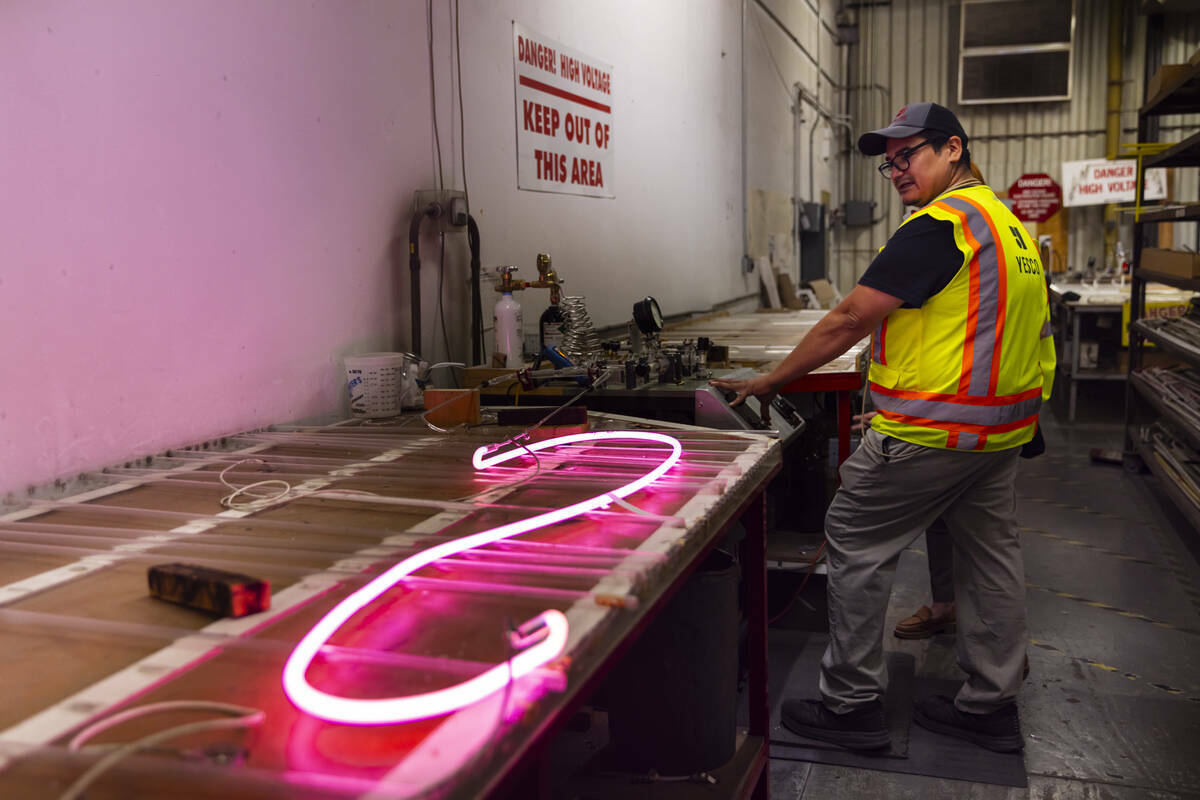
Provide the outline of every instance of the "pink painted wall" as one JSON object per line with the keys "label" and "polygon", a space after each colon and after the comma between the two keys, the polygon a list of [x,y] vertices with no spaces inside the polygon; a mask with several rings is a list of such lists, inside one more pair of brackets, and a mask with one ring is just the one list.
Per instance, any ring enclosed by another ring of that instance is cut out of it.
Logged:
{"label": "pink painted wall", "polygon": [[106,0],[102,3],[25,0],[0,7],[0,337],[4,363],[0,400],[0,491],[224,433],[330,411],[341,402],[339,355],[389,347],[393,321],[386,247],[397,215],[407,210],[410,192],[429,175],[427,56],[413,41],[423,42],[423,3],[360,3],[351,14],[339,3]]}
{"label": "pink painted wall", "polygon": [[[387,248],[397,226],[406,228],[414,190],[435,186],[425,9],[422,0],[102,0],[4,0],[0,9],[0,500],[29,486],[221,435],[344,409],[341,355],[408,346],[408,268],[393,274]],[[668,313],[700,308],[756,289],[737,269],[741,248],[739,153],[739,4],[728,0],[630,0],[564,3],[559,0],[462,0],[467,159],[472,202],[483,233],[485,267],[514,262],[532,276],[535,252],[550,249],[573,291],[589,295],[598,324],[622,322],[633,299],[658,293]],[[617,199],[601,201],[516,190],[511,23],[513,19],[616,65]],[[437,93],[447,187],[461,187],[448,3],[435,0]],[[447,236],[446,315],[456,358],[467,356],[465,236]],[[422,242],[426,356],[445,356],[435,329],[436,236]],[[536,319],[545,303],[545,292],[525,299],[527,318]]]}

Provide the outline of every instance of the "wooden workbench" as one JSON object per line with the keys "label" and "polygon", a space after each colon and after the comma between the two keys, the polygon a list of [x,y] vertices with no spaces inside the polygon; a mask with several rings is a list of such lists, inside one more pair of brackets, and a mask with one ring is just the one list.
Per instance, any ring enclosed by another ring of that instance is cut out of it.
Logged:
{"label": "wooden workbench", "polygon": [[[745,597],[750,624],[751,722],[738,750],[743,796],[766,797],[767,710],[763,489],[779,465],[779,444],[763,437],[678,430],[684,457],[665,477],[627,499],[649,516],[614,506],[430,565],[385,594],[336,634],[309,671],[312,678],[368,698],[425,691],[464,679],[508,658],[505,631],[549,608],[566,613],[572,629],[563,657],[471,706],[422,721],[369,727],[324,722],[299,711],[282,692],[279,672],[297,640],[338,601],[401,558],[438,543],[608,491],[644,472],[650,451],[581,446],[567,456],[543,450],[537,466],[524,457],[497,475],[477,473],[469,462],[474,449],[519,432],[490,426],[436,436],[418,422],[281,429],[229,439],[229,451],[191,450],[96,476],[102,489],[0,516],[0,674],[9,690],[0,712],[0,797],[56,797],[98,758],[96,752],[69,753],[65,745],[81,727],[125,708],[163,701],[208,700],[253,707],[267,713],[262,726],[173,741],[121,761],[88,789],[88,799],[139,797],[285,798],[535,795],[545,787],[542,754],[550,735],[653,617],[729,525],[740,518],[747,531]],[[272,581],[272,609],[240,619],[217,619],[148,597],[146,567],[175,560],[249,573]],[[292,495],[245,513],[223,510],[220,471],[248,457],[225,476],[239,486],[264,478],[288,481]],[[198,716],[174,711],[131,720],[95,737],[98,743],[126,742]],[[348,500],[312,494],[329,489],[369,493]],[[593,414],[592,427],[615,427]]]}
{"label": "wooden workbench", "polygon": [[[719,313],[696,318],[667,327],[662,334],[663,343],[676,344],[685,339],[708,337],[715,343],[729,347],[729,361],[755,367],[761,372],[767,372],[792,350],[828,311],[819,309],[731,314]],[[850,432],[853,413],[851,406],[851,394],[863,386],[862,372],[869,357],[870,338],[865,338],[853,346],[844,354],[802,378],[783,387],[782,393],[835,392],[838,404],[838,464],[844,463],[850,452]]]}

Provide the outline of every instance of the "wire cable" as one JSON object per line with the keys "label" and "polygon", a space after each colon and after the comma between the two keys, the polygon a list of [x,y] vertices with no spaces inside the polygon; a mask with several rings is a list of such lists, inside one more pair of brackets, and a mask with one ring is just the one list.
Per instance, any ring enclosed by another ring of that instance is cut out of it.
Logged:
{"label": "wire cable", "polygon": [[768,619],[768,626],[774,623],[788,614],[796,602],[800,597],[808,581],[815,572],[816,566],[822,559],[827,542],[823,540],[810,562],[804,578],[799,586],[783,609],[780,612]]}
{"label": "wire cable", "polygon": [[431,112],[438,168],[438,189],[444,189],[444,180],[436,104],[436,96],[434,63],[433,24],[433,11],[432,0],[427,0],[427,37],[429,61],[429,72],[431,95]]}
{"label": "wire cable", "polygon": [[[242,464],[250,463],[267,464],[263,459],[251,458],[237,461],[223,469],[219,475],[220,482],[233,491],[219,501],[221,505],[233,510],[244,511],[253,510],[261,503],[269,503],[283,498],[288,495],[292,487],[288,482],[278,479],[270,479],[259,481],[243,486],[238,486],[228,481],[225,476],[229,471]],[[279,490],[263,492],[260,488],[272,485],[283,488]],[[247,502],[237,502],[237,497],[244,495],[253,499]]]}
{"label": "wire cable", "polygon": [[462,85],[461,46],[459,31],[459,0],[454,0],[455,36],[455,46],[457,70],[457,81],[459,112],[460,136],[460,155],[464,196],[468,212],[470,212],[470,206],[465,157],[465,127]]}
{"label": "wire cable", "polygon": [[233,716],[233,719],[216,719],[178,725],[121,745],[98,760],[87,770],[60,796],[58,800],[76,800],[102,775],[124,759],[142,750],[147,749],[167,740],[191,734],[216,730],[255,727],[265,720],[265,712],[258,709],[230,704],[202,701],[172,701],[145,705],[126,710],[101,720],[86,728],[74,737],[68,745],[69,751],[78,752],[86,741],[98,734],[130,719],[164,711],[208,711]]}
{"label": "wire cable", "polygon": [[445,254],[445,233],[443,230],[440,235],[440,250],[437,292],[438,304],[438,311],[447,360],[453,360],[453,356],[447,330],[445,315],[443,291],[446,265]]}

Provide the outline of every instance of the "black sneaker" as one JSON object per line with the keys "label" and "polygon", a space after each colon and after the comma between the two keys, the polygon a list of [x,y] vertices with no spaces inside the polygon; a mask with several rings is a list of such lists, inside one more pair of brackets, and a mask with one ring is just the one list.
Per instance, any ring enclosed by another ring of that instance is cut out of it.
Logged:
{"label": "black sneaker", "polygon": [[966,740],[996,752],[1009,753],[1020,752],[1024,745],[1019,723],[1018,709],[1015,703],[987,714],[975,714],[963,712],[956,707],[952,699],[943,695],[936,695],[914,704],[914,721],[928,730]]}
{"label": "black sneaker", "polygon": [[783,703],[781,716],[782,724],[790,731],[800,736],[840,746],[852,750],[877,750],[889,747],[891,743],[888,729],[885,722],[881,703],[877,701],[843,714],[830,712],[820,700],[787,700]]}

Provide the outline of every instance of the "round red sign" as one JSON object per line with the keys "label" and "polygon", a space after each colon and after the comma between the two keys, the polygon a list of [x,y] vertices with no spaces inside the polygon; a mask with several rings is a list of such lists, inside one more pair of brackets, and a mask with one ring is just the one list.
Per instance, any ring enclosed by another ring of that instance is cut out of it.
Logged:
{"label": "round red sign", "polygon": [[1026,174],[1017,179],[1010,187],[1008,192],[1014,214],[1020,219],[1027,222],[1045,222],[1060,209],[1062,197],[1061,187],[1047,174]]}

